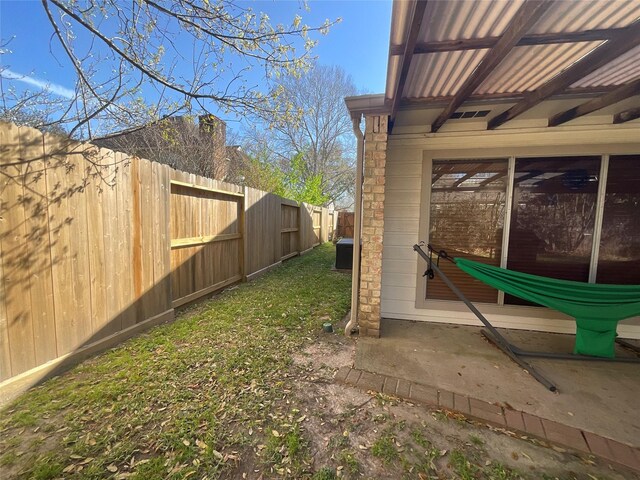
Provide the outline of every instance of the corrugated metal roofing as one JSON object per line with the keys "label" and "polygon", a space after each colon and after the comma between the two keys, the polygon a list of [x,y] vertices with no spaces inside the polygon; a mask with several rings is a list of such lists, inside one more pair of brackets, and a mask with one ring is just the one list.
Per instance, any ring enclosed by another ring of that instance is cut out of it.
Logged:
{"label": "corrugated metal roofing", "polygon": [[[428,3],[418,37],[418,44],[437,41],[487,38],[502,35],[524,0],[441,0]],[[599,46],[602,41],[515,47],[496,69],[474,93],[520,93],[533,90],[552,78]],[[528,33],[551,33],[578,32],[596,29],[623,28],[640,19],[640,0],[557,0]],[[454,95],[488,52],[487,49],[418,54],[413,56],[402,98],[430,98]],[[640,48],[632,51],[573,85],[573,87],[606,86],[618,85],[640,76]],[[391,45],[402,45],[406,39],[409,18],[415,2],[394,1],[391,34]],[[402,55],[390,56],[387,78],[386,98],[392,97],[402,64]]]}
{"label": "corrugated metal roofing", "polygon": [[595,71],[581,80],[572,85],[572,87],[591,87],[617,85],[626,83],[636,78],[640,77],[640,46],[637,46],[615,60]]}
{"label": "corrugated metal roofing", "polygon": [[[421,98],[453,95],[460,87],[470,72],[474,70],[489,50],[473,50],[436,53],[414,56],[405,85],[403,97],[410,98]],[[424,72],[431,72],[427,76]]]}
{"label": "corrugated metal roofing", "polygon": [[555,3],[532,28],[531,33],[542,33],[577,32],[597,29],[620,28],[626,27],[640,17],[640,2],[635,0],[562,0]]}
{"label": "corrugated metal roofing", "polygon": [[439,1],[429,2],[425,12],[425,19],[422,23],[418,41],[436,41],[490,37],[501,35],[507,27],[510,21],[522,4],[524,0],[459,0],[454,2]]}
{"label": "corrugated metal roofing", "polygon": [[510,53],[475,91],[480,94],[525,92],[534,90],[546,82],[603,43],[599,41],[595,42],[586,42],[515,47]]}

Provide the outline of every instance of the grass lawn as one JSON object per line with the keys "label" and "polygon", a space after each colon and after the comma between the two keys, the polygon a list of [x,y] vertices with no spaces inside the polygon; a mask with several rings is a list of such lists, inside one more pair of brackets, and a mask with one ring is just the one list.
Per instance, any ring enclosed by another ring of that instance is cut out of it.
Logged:
{"label": "grass lawn", "polygon": [[38,479],[71,478],[159,479],[274,478],[329,480],[337,478],[408,479],[450,478],[475,479],[565,478],[616,479],[625,477],[592,459],[471,423],[465,417],[332,383],[335,369],[352,361],[355,342],[342,336],[322,333],[321,323],[342,320],[350,304],[350,276],[331,271],[335,247],[326,243],[303,257],[292,259],[256,281],[230,289],[215,298],[182,312],[173,324],[161,326],[88,361],[28,392],[0,413],[0,477]]}
{"label": "grass lawn", "polygon": [[340,320],[348,310],[350,299],[350,277],[330,270],[333,259],[333,245],[327,244],[300,258],[291,261],[255,282],[243,284],[180,314],[174,323],[159,327],[99,356],[32,390],[3,412],[0,421],[0,467],[18,477],[42,479],[74,475],[79,478],[102,478],[114,474],[123,478],[215,478],[236,467],[253,447],[259,448],[258,468],[280,463],[288,455],[287,469],[296,477],[307,470],[304,441],[300,432],[300,415],[286,403],[288,375],[292,354],[317,335],[323,322]]}

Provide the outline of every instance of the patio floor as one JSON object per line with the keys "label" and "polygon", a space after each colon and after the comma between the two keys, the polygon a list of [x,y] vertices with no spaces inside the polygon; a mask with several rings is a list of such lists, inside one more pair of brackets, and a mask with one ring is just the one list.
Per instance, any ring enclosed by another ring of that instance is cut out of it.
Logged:
{"label": "patio floor", "polygon": [[[640,365],[617,363],[531,359],[531,363],[558,386],[559,393],[552,393],[526,373],[480,334],[480,328],[396,320],[383,320],[381,338],[359,338],[354,368],[435,387],[525,412],[636,447],[640,446],[640,416],[636,407],[640,396]],[[506,330],[502,331],[513,343],[526,349],[571,352],[574,336],[515,330]]]}

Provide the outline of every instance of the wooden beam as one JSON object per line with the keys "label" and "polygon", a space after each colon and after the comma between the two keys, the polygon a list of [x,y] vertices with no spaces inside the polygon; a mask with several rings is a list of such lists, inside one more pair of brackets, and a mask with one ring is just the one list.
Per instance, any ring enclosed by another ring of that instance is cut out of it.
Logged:
{"label": "wooden beam", "polygon": [[390,130],[392,129],[400,102],[404,87],[408,74],[415,47],[427,4],[427,0],[415,0],[415,4],[413,10],[408,33],[404,48],[400,74],[394,93],[392,100],[392,105],[390,119]]}
{"label": "wooden beam", "polygon": [[454,168],[454,166],[445,166],[447,167],[442,167],[438,169],[438,172],[432,174],[432,184],[433,184],[444,175],[452,172]]}
{"label": "wooden beam", "polygon": [[481,187],[485,186],[500,178],[501,178],[507,175],[508,171],[504,170],[506,171],[500,172],[499,172],[483,181],[478,184]]}
{"label": "wooden beam", "polygon": [[611,92],[565,111],[557,114],[551,117],[548,122],[548,126],[553,127],[598,110],[640,93],[640,78],[616,89]]}
{"label": "wooden beam", "polygon": [[540,0],[526,0],[515,14],[506,29],[493,48],[489,51],[475,70],[470,74],[449,104],[432,124],[431,131],[436,133],[451,115],[482,83],[504,59],[518,42],[533,26],[552,5],[552,1]]}
{"label": "wooden beam", "polygon": [[[517,43],[516,46],[526,46],[594,41],[600,41],[609,40],[623,29],[599,29],[575,32],[554,32],[524,35]],[[445,52],[493,48],[501,37],[485,37],[485,38],[450,40],[417,43],[414,49],[413,55]],[[404,50],[404,45],[393,45],[390,49],[390,55],[394,56],[402,54]]]}
{"label": "wooden beam", "polygon": [[206,187],[201,185],[185,182],[175,180],[171,180],[170,184],[182,187],[198,190],[214,193],[231,196],[244,197],[243,193],[234,192],[230,191],[213,188]]}
{"label": "wooden beam", "polygon": [[454,183],[450,186],[454,188],[458,186],[464,182],[478,173],[477,171],[473,171],[473,172],[468,173],[454,182]]}
{"label": "wooden beam", "polygon": [[543,174],[545,172],[537,170],[536,170],[526,174],[521,177],[517,178],[514,179],[514,184],[517,184]]}
{"label": "wooden beam", "polygon": [[583,78],[640,44],[640,20],[624,29],[612,39],[597,48],[561,73],[557,75],[534,91],[526,95],[524,99],[506,111],[490,120],[488,124],[488,129],[493,129],[520,115],[551,96],[564,90],[577,81]]}
{"label": "wooden beam", "polygon": [[635,119],[640,118],[640,107],[636,107],[620,112],[614,115],[613,124],[624,123]]}
{"label": "wooden beam", "polygon": [[224,241],[234,240],[242,238],[242,233],[233,233],[231,234],[221,234],[209,236],[191,237],[187,238],[173,239],[170,246],[171,249],[191,247]]}
{"label": "wooden beam", "polygon": [[[524,99],[524,92],[500,92],[498,93],[473,94],[468,97],[467,101],[484,102],[505,100],[518,101]],[[614,86],[579,87],[568,89],[556,95],[559,97],[576,96],[593,96],[606,94],[616,89],[619,85]],[[440,105],[449,103],[454,97],[450,95],[446,96],[415,98],[403,98],[401,102],[401,106],[420,106],[424,105],[428,106],[432,105],[441,104]]]}

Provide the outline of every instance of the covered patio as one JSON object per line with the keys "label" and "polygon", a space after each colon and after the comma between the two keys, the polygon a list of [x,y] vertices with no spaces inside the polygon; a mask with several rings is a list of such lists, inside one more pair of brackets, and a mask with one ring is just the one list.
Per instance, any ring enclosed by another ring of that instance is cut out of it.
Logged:
{"label": "covered patio", "polygon": [[[479,334],[480,321],[443,280],[443,275],[425,276],[426,262],[411,248],[422,241],[455,257],[488,267],[583,284],[608,285],[606,303],[613,303],[613,285],[640,285],[640,48],[640,1],[613,2],[602,0],[433,1],[394,1],[385,94],[346,98],[359,146],[356,186],[354,253],[351,319],[345,331],[360,333],[355,369],[343,372],[346,382],[430,403],[539,438],[605,457],[640,471],[640,424],[635,406],[640,392],[639,365],[574,360],[531,359],[530,364],[556,383],[561,394],[554,395]],[[498,285],[480,282],[455,265],[441,261],[441,270],[485,318],[523,349],[561,353],[572,352],[577,319]],[[619,317],[617,335],[632,342],[640,340],[640,318],[633,311]],[[606,355],[595,351],[591,341],[587,355],[610,356],[615,336],[610,328]],[[565,282],[563,292],[579,287]],[[632,355],[615,346],[616,355]],[[599,310],[597,321],[606,320]]]}
{"label": "covered patio", "polygon": [[[640,418],[637,413],[637,400],[640,396],[640,377],[634,364],[536,359],[531,362],[559,385],[558,393],[550,392],[483,337],[478,327],[383,319],[380,338],[361,337],[357,344],[354,367],[338,372],[338,379],[365,389],[372,389],[457,412],[502,428],[517,435],[536,438],[583,452],[587,452],[640,471]],[[571,335],[511,330],[503,332],[511,341],[528,349],[555,351],[570,350],[573,340]],[[617,355],[627,356],[631,353],[618,345]]]}

